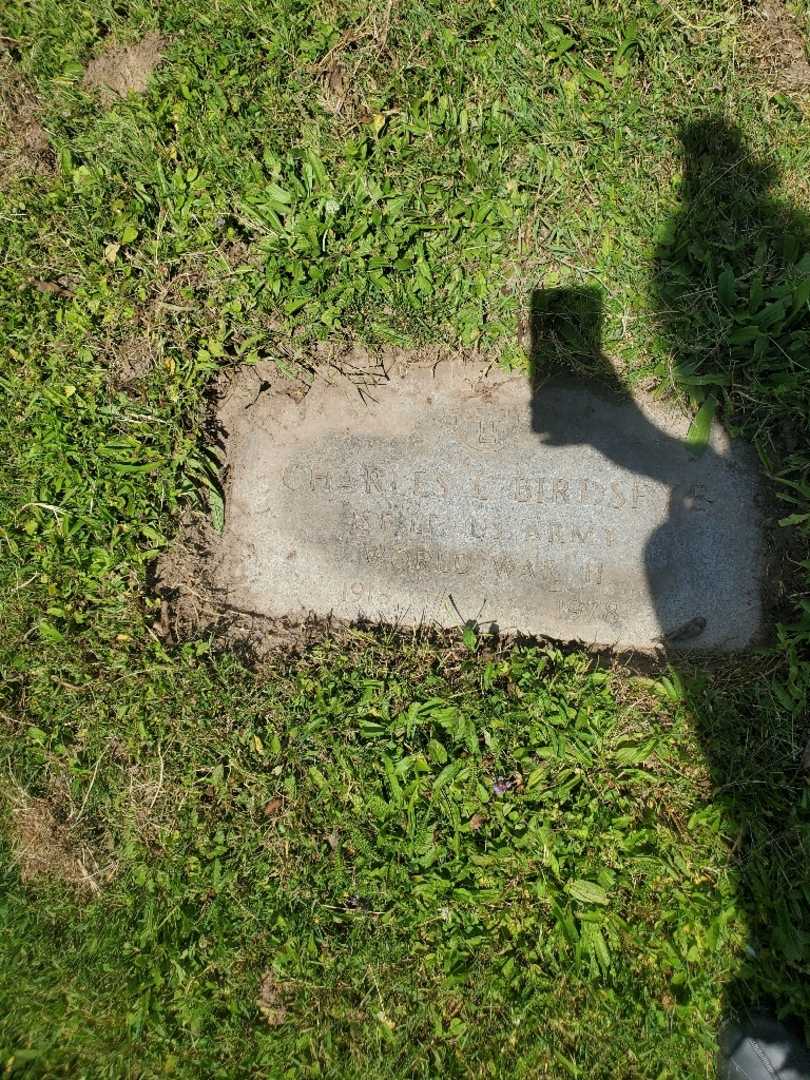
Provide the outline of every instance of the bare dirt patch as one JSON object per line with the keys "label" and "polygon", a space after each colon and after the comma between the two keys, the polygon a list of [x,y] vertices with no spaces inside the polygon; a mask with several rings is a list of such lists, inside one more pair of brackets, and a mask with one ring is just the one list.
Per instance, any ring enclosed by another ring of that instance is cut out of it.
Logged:
{"label": "bare dirt patch", "polygon": [[10,838],[23,883],[31,885],[49,881],[68,885],[85,894],[91,895],[100,891],[101,885],[109,877],[109,868],[100,868],[89,846],[78,839],[68,823],[61,820],[51,800],[44,798],[34,798],[20,791],[11,808]]}
{"label": "bare dirt patch", "polygon": [[763,0],[751,9],[749,23],[752,49],[768,81],[772,86],[791,91],[807,91],[810,87],[810,64],[808,60],[805,38],[797,21],[781,0]]}
{"label": "bare dirt patch", "polygon": [[359,125],[383,121],[383,114],[373,114],[366,104],[366,93],[370,89],[368,69],[384,59],[390,64],[396,64],[397,59],[390,51],[387,44],[392,18],[393,0],[389,0],[366,16],[354,26],[346,30],[340,39],[313,67],[321,88],[321,105],[349,130]]}
{"label": "bare dirt patch", "polygon": [[152,344],[147,336],[142,333],[129,337],[113,348],[109,363],[110,383],[116,389],[131,389],[144,380],[153,366],[154,356]]}
{"label": "bare dirt patch", "polygon": [[28,83],[9,58],[0,53],[0,187],[5,187],[15,177],[26,175],[49,175],[53,170],[53,156],[47,135],[39,120],[40,107],[39,101]]}
{"label": "bare dirt patch", "polygon": [[111,102],[117,97],[126,97],[129,92],[142,93],[147,90],[150,77],[162,59],[166,41],[157,32],[150,32],[138,43],[127,46],[113,45],[89,62],[81,83],[83,88],[99,90],[104,100]]}
{"label": "bare dirt patch", "polygon": [[266,972],[262,979],[256,1004],[260,1012],[264,1017],[268,1025],[272,1027],[283,1025],[288,1016],[288,1009],[285,1003],[288,993],[287,987],[282,983],[280,983],[272,972]]}

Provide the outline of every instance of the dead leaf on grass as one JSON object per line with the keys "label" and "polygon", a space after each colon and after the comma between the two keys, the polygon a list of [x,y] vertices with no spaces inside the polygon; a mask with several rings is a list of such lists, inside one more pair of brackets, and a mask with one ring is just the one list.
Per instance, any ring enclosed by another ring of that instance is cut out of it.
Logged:
{"label": "dead leaf on grass", "polygon": [[31,283],[37,291],[46,294],[51,294],[63,298],[71,298],[74,294],[70,289],[56,282],[39,280],[35,280]]}
{"label": "dead leaf on grass", "polygon": [[335,60],[328,67],[324,73],[323,80],[322,100],[326,110],[336,115],[340,113],[346,101],[347,95],[347,82],[344,70],[340,63]]}

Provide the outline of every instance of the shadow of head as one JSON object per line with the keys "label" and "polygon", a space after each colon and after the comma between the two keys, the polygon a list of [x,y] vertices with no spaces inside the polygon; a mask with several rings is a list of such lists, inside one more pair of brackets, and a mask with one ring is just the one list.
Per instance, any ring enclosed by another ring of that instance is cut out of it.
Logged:
{"label": "shadow of head", "polygon": [[750,213],[752,201],[759,201],[778,179],[778,173],[770,161],[757,158],[745,141],[740,130],[722,117],[712,116],[683,123],[678,133],[682,148],[682,200],[692,208],[702,204],[711,216],[699,224],[700,228],[719,222],[718,211],[738,217],[744,217]]}
{"label": "shadow of head", "polygon": [[545,386],[585,385],[592,391],[607,396],[626,397],[626,391],[612,364],[602,351],[602,293],[594,287],[536,289],[531,295],[529,368],[532,391],[532,429],[545,445],[572,445],[590,442],[593,433],[585,422],[572,426],[570,415],[544,404],[554,400],[542,394]]}
{"label": "shadow of head", "polygon": [[717,281],[723,270],[732,270],[741,284],[749,281],[752,273],[783,255],[788,234],[797,233],[797,215],[785,216],[785,208],[771,198],[770,192],[778,180],[778,172],[772,162],[756,156],[738,128],[719,116],[684,122],[678,133],[681,144],[679,208],[660,226],[650,279],[652,303],[659,327],[681,355],[680,359],[721,361],[727,348],[725,315],[717,299]]}

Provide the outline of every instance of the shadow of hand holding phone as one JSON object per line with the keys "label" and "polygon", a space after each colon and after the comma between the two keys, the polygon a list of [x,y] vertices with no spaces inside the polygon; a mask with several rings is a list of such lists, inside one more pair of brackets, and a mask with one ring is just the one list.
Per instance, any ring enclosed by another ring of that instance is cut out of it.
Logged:
{"label": "shadow of hand holding phone", "polygon": [[[644,542],[643,565],[637,572],[645,579],[649,604],[654,612],[658,642],[675,645],[690,640],[700,647],[743,638],[748,626],[732,627],[727,613],[735,607],[735,587],[727,572],[718,584],[718,561],[707,558],[704,485],[699,478],[711,476],[721,481],[728,467],[711,443],[696,452],[654,420],[627,391],[601,347],[602,294],[595,288],[537,290],[532,299],[532,429],[543,445],[551,447],[586,445],[597,452],[603,466],[613,475],[632,475],[635,490],[663,492],[667,504],[663,519]],[[605,402],[596,414],[583,395],[571,395],[584,401],[581,408],[561,408],[559,399],[545,390],[546,379],[573,387],[573,380],[560,372],[575,373],[577,384]],[[621,543],[629,550],[638,542],[638,523],[614,515],[629,530],[626,542],[620,528]],[[708,597],[714,590],[716,603],[696,605],[698,597]],[[724,523],[726,535],[733,526],[731,521]]]}

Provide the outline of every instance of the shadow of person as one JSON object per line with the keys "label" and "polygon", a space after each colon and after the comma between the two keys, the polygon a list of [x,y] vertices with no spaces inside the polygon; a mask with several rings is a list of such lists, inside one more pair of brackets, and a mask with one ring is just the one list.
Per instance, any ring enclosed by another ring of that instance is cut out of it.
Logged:
{"label": "shadow of person", "polygon": [[[801,423],[800,399],[808,395],[810,331],[810,230],[807,215],[771,194],[779,176],[773,162],[757,157],[735,127],[720,117],[690,122],[680,132],[683,158],[680,208],[666,224],[657,248],[649,286],[661,348],[683,378],[704,378],[724,399],[724,417],[756,440],[762,456],[776,474],[797,450],[807,452],[810,433]],[[748,915],[750,954],[726,989],[726,1011],[744,1015],[759,1006],[784,1016],[810,1016],[810,882],[805,782],[799,763],[808,738],[807,721],[778,705],[761,670],[762,660],[751,660],[743,693],[692,692],[690,702],[716,794],[728,820],[736,825],[735,854],[739,901]],[[804,1059],[795,1074],[808,1074]],[[772,611],[783,604],[772,596]]]}
{"label": "shadow of person", "polygon": [[[666,660],[679,672],[713,782],[712,804],[718,808],[732,847],[740,906],[747,915],[750,940],[731,980],[718,989],[726,1016],[744,1016],[762,1008],[788,1018],[810,1015],[810,875],[808,868],[807,798],[799,760],[807,738],[795,716],[775,706],[769,687],[777,657],[739,662],[734,679],[719,688],[712,678],[695,678],[694,655],[681,651],[710,644],[734,645],[733,634],[724,641],[710,579],[703,608],[684,610],[678,602],[679,595],[700,596],[703,587],[683,578],[701,572],[678,547],[678,538],[693,529],[703,496],[689,477],[694,455],[684,443],[661,430],[631,399],[625,384],[601,349],[601,295],[593,288],[535,291],[531,306],[532,427],[542,443],[551,446],[578,444],[596,449],[609,463],[638,475],[666,493],[667,507],[644,549],[644,570]],[[661,234],[649,280],[658,351],[672,363],[677,376],[722,398],[725,419],[756,438],[773,470],[809,436],[785,421],[790,412],[772,404],[808,375],[810,234],[806,217],[770,196],[777,171],[749,151],[737,130],[720,119],[709,119],[684,126],[681,205]],[[584,414],[576,424],[548,395],[563,373],[580,386],[598,387],[608,401],[624,400],[627,419],[621,428],[590,423]],[[710,474],[721,456],[714,442],[707,447],[696,471]],[[796,1057],[796,1076],[805,1062]]]}

